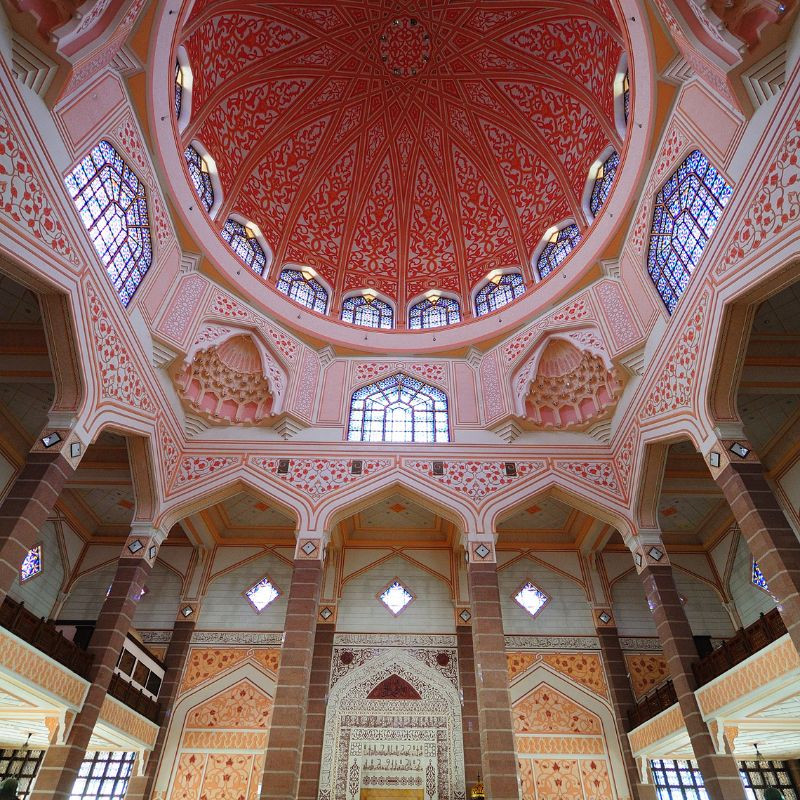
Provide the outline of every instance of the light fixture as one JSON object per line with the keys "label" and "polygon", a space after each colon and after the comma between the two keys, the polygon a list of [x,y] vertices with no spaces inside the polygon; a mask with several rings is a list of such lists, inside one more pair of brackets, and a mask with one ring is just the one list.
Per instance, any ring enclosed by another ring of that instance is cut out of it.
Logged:
{"label": "light fixture", "polygon": [[664,554],[660,549],[654,546],[649,549],[648,555],[656,561],[660,561]]}
{"label": "light fixture", "polygon": [[188,605],[182,608],[180,613],[184,618],[188,618],[194,613],[194,609]]}
{"label": "light fixture", "polygon": [[333,615],[333,611],[327,606],[320,611],[320,616],[326,621]]}
{"label": "light fixture", "polygon": [[729,450],[733,453],[739,457],[743,459],[747,457],[751,450],[738,442],[734,442],[734,443],[730,445]]}
{"label": "light fixture", "polygon": [[133,554],[139,552],[144,546],[142,542],[138,539],[134,539],[128,546],[128,550]]}
{"label": "light fixture", "polygon": [[81,455],[82,447],[80,442],[72,442],[70,446],[70,458],[77,458]]}
{"label": "light fixture", "polygon": [[317,273],[312,269],[308,267],[303,267],[301,273],[306,281],[309,281],[315,278]]}
{"label": "light fixture", "polygon": [[60,442],[62,438],[58,432],[55,431],[42,437],[41,441],[45,448],[49,448],[54,445]]}
{"label": "light fixture", "polygon": [[604,611],[599,614],[599,620],[604,624],[608,624],[612,618],[608,612]]}
{"label": "light fixture", "polygon": [[713,450],[709,455],[709,462],[710,466],[716,468],[720,467],[721,463],[721,454]]}

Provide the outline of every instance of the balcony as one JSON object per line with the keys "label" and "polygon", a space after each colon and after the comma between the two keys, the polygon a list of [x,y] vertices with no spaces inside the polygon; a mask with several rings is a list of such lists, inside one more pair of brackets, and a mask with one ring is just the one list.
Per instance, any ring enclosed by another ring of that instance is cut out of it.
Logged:
{"label": "balcony", "polygon": [[160,707],[157,701],[116,673],[112,676],[108,691],[110,696],[118,700],[131,709],[155,723],[159,723]]}
{"label": "balcony", "polygon": [[635,706],[629,710],[629,725],[632,730],[647,721],[674,705],[678,700],[672,680],[668,679],[660,684],[639,700]]}

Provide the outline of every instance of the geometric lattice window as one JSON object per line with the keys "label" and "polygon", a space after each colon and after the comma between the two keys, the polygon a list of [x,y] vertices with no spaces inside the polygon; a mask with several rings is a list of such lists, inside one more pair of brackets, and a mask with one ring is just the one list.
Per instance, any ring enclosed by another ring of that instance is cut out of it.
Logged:
{"label": "geometric lattice window", "polygon": [[279,597],[281,593],[279,589],[274,585],[269,576],[265,576],[243,594],[259,614],[262,611],[271,603]]}
{"label": "geometric lattice window", "polygon": [[267,257],[252,228],[241,223],[230,217],[226,222],[221,232],[221,236],[240,259],[258,275],[262,275],[267,263]]}
{"label": "geometric lattice window", "polygon": [[127,306],[152,262],[152,247],[145,187],[112,145],[102,140],[77,166],[65,179],[66,187],[75,204],[81,219],[123,305]]}
{"label": "geometric lattice window", "polygon": [[685,160],[659,191],[655,199],[648,255],[648,271],[669,313],[673,312],[718,222],[733,190],[699,150],[695,150]]}
{"label": "geometric lattice window", "polygon": [[28,551],[20,567],[20,583],[24,582],[41,573],[42,569],[42,545],[38,544]]}
{"label": "geometric lattice window", "polygon": [[402,584],[398,578],[395,578],[376,596],[388,609],[392,614],[396,616],[408,606],[416,597]]}
{"label": "geometric lattice window", "polygon": [[629,71],[626,70],[623,79],[623,94],[622,92],[623,100],[623,107],[624,119],[626,126],[629,120],[630,108],[630,84]]}
{"label": "geometric lattice window", "polygon": [[514,272],[494,276],[479,290],[475,297],[476,315],[481,316],[492,312],[511,302],[524,293],[525,289],[523,277],[520,273]]}
{"label": "geometric lattice window", "polygon": [[429,443],[449,441],[448,408],[446,395],[441,390],[401,373],[399,373],[357,390],[352,397],[349,421],[348,440],[374,442],[416,442]]}
{"label": "geometric lattice window", "polygon": [[356,295],[346,298],[342,305],[341,319],[346,322],[357,325],[374,328],[389,329],[393,328],[393,309],[389,304],[371,295]]}
{"label": "geometric lattice window", "polygon": [[741,761],[739,765],[740,775],[744,784],[746,797],[750,800],[763,800],[765,790],[769,787],[774,787],[778,789],[786,800],[798,800],[798,792],[786,767],[785,763],[781,761]]}
{"label": "geometric lattice window", "polygon": [[567,257],[582,238],[577,224],[571,223],[556,231],[551,235],[537,260],[537,268],[540,278],[544,278],[558,267]]}
{"label": "geometric lattice window", "polygon": [[0,753],[0,781],[10,777],[16,778],[18,782],[17,795],[21,800],[26,800],[39,769],[45,751],[33,749],[2,749]]}
{"label": "geometric lattice window", "polygon": [[657,795],[660,800],[708,800],[708,796],[704,786],[702,775],[694,762],[686,760],[651,760],[650,763]]}
{"label": "geometric lattice window", "polygon": [[527,612],[534,617],[539,613],[550,600],[549,596],[530,581],[526,581],[514,594],[514,600]]}
{"label": "geometric lattice window", "polygon": [[310,272],[303,272],[293,269],[284,269],[280,274],[277,284],[277,289],[287,295],[293,300],[310,309],[324,314],[327,310],[328,294],[324,287],[316,280]]}
{"label": "geometric lattice window", "polygon": [[111,752],[99,751],[86,754],[73,787],[70,800],[124,800],[135,757],[135,752]]}
{"label": "geometric lattice window", "polygon": [[619,153],[613,151],[599,168],[596,174],[589,204],[591,213],[596,216],[607,199],[617,171],[620,161]]}
{"label": "geometric lattice window", "polygon": [[176,59],[175,68],[175,98],[174,96],[175,113],[176,117],[180,117],[180,114],[182,105],[183,83],[183,75],[180,63]]}
{"label": "geometric lattice window", "polygon": [[434,295],[429,298],[425,298],[414,304],[409,311],[409,328],[413,330],[439,327],[459,323],[461,319],[459,302],[452,298]]}
{"label": "geometric lattice window", "polygon": [[752,564],[751,580],[754,585],[766,591],[769,591],[767,582],[763,575],[757,562],[753,558]]}
{"label": "geometric lattice window", "polygon": [[209,212],[214,204],[214,191],[207,162],[193,146],[189,145],[185,150],[184,155],[188,170],[197,195],[206,212]]}

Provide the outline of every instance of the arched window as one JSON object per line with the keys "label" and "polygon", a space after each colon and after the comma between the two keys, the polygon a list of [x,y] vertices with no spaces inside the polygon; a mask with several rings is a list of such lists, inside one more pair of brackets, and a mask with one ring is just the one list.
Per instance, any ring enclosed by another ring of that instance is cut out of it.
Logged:
{"label": "arched window", "polygon": [[66,187],[76,206],[81,219],[94,245],[123,304],[127,306],[152,262],[152,249],[148,209],[144,185],[134,173],[113,146],[108,141],[101,141],[65,179]]}
{"label": "arched window", "polygon": [[476,316],[480,316],[488,314],[509,303],[524,293],[525,287],[522,275],[518,271],[494,276],[479,290],[475,297]]}
{"label": "arched window", "polygon": [[188,145],[184,154],[188,169],[197,194],[200,201],[207,212],[209,212],[214,204],[214,191],[208,165],[205,158],[196,150],[194,146]]}
{"label": "arched window", "polygon": [[669,313],[673,312],[697,264],[733,190],[699,150],[694,150],[666,182],[655,198],[648,254],[648,271]]}
{"label": "arched window", "polygon": [[226,222],[221,232],[221,236],[240,259],[258,275],[262,275],[267,264],[267,255],[256,237],[256,232],[250,225],[246,225],[230,217]]}
{"label": "arched window", "polygon": [[180,118],[181,112],[183,88],[183,73],[180,62],[176,59],[175,66],[175,85],[174,89],[175,93],[174,100],[176,118]]}
{"label": "arched window", "polygon": [[352,396],[349,422],[348,439],[352,441],[391,442],[414,442],[429,443],[449,441],[448,408],[446,395],[440,390],[402,373],[398,373],[356,391]]}
{"label": "arched window", "polygon": [[629,120],[630,108],[630,84],[629,71],[626,70],[623,77],[622,86],[623,109],[624,115],[624,119],[626,126]]}
{"label": "arched window", "polygon": [[356,295],[346,298],[343,302],[341,316],[343,321],[353,324],[367,327],[389,329],[393,328],[393,309],[389,304],[378,298],[368,294]]}
{"label": "arched window", "polygon": [[300,271],[296,269],[283,269],[280,274],[277,284],[277,289],[307,308],[324,314],[327,310],[328,294],[326,290],[314,277],[310,271]]}
{"label": "arched window", "polygon": [[581,239],[581,234],[577,224],[571,223],[552,233],[537,260],[537,269],[541,278],[545,277],[557,268],[564,261]]}
{"label": "arched window", "polygon": [[413,330],[440,327],[455,324],[461,321],[460,306],[459,301],[448,297],[434,295],[423,299],[411,306],[409,310],[409,328]]}
{"label": "arched window", "polygon": [[619,154],[615,150],[606,159],[598,169],[595,177],[589,204],[591,213],[596,216],[606,201],[610,192],[620,161]]}

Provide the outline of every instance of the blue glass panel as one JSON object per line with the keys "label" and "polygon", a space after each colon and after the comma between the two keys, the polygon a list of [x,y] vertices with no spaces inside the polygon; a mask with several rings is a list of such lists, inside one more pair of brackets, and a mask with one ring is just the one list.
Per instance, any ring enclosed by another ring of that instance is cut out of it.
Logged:
{"label": "blue glass panel", "polygon": [[42,550],[41,545],[37,545],[28,551],[24,559],[20,568],[20,582],[23,582],[33,577],[42,571]]}
{"label": "blue glass panel", "polygon": [[180,117],[182,102],[183,85],[181,68],[180,63],[176,61],[175,70],[175,85],[174,89],[175,93],[174,100],[176,118]]}
{"label": "blue glass panel", "polygon": [[509,303],[525,292],[524,279],[520,273],[508,273],[500,276],[496,279],[488,281],[486,285],[477,293],[475,300],[477,317],[488,314]]}
{"label": "blue glass panel", "polygon": [[769,590],[767,582],[763,575],[757,562],[753,559],[752,568],[752,583],[757,586],[767,591]]}
{"label": "blue glass panel", "polygon": [[210,176],[206,165],[202,157],[199,153],[193,146],[189,145],[185,150],[184,155],[191,179],[198,197],[206,212],[209,212],[214,203],[214,191]]}
{"label": "blue glass panel", "polygon": [[343,303],[341,317],[343,321],[367,327],[389,329],[393,328],[393,309],[389,304],[377,298],[358,295],[347,298]]}
{"label": "blue glass panel", "polygon": [[599,169],[595,179],[589,204],[591,213],[596,216],[606,201],[610,192],[620,161],[619,155],[615,150],[603,163]]}
{"label": "blue glass panel", "polygon": [[448,404],[446,395],[440,390],[402,373],[398,373],[357,390],[352,396],[349,422],[348,439],[352,441],[393,442],[416,442],[429,443],[449,441]]}
{"label": "blue glass panel", "polygon": [[461,322],[460,305],[457,300],[445,297],[435,297],[430,299],[426,298],[413,305],[409,311],[409,328],[413,330],[440,327]]}
{"label": "blue glass panel", "polygon": [[112,145],[102,140],[65,179],[66,187],[76,206],[79,216],[91,239],[123,304],[127,306],[152,262],[152,248],[148,208],[145,187]]}
{"label": "blue glass panel", "polygon": [[312,277],[305,277],[300,271],[293,269],[283,269],[280,274],[277,284],[277,289],[305,307],[320,313],[325,313],[327,309],[328,295],[324,287]]}
{"label": "blue glass panel", "polygon": [[694,150],[669,178],[655,198],[647,262],[648,271],[669,313],[672,314],[715,228],[732,192],[731,188],[699,150]]}
{"label": "blue glass panel", "polygon": [[241,260],[257,274],[262,275],[267,263],[266,254],[256,238],[244,225],[230,217],[226,222],[221,233],[222,237]]}
{"label": "blue glass panel", "polygon": [[541,252],[537,261],[537,267],[540,277],[544,278],[558,267],[564,261],[581,239],[581,234],[577,225],[573,223],[565,226],[554,234]]}

